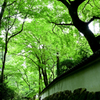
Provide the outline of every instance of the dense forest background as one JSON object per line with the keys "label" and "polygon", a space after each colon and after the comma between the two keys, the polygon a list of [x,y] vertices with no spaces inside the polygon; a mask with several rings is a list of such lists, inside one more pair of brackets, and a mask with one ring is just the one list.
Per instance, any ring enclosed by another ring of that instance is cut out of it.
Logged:
{"label": "dense forest background", "polygon": [[0,95],[1,99],[8,100],[21,100],[29,98],[33,98],[37,95],[52,81],[57,77],[77,64],[91,55],[100,48],[99,42],[100,28],[100,0],[1,0],[0,3]]}

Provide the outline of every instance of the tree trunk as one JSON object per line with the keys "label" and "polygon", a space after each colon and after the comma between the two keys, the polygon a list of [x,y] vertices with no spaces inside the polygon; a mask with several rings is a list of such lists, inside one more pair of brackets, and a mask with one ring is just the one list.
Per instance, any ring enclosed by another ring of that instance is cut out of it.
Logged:
{"label": "tree trunk", "polygon": [[0,15],[0,29],[1,27],[1,22],[5,9],[7,4],[7,0],[4,0],[1,10]]}
{"label": "tree trunk", "polygon": [[38,67],[39,69],[39,96],[41,92],[41,79],[42,81],[41,71],[40,67]]}
{"label": "tree trunk", "polygon": [[69,9],[69,13],[72,19],[74,25],[79,31],[83,33],[83,34],[87,40],[89,44],[91,49],[92,49],[93,52],[96,52],[99,48],[100,50],[100,46],[94,35],[90,29],[89,30],[88,23],[84,22],[80,20],[77,14],[77,7],[76,9],[71,6],[71,9]]}
{"label": "tree trunk", "polygon": [[59,63],[59,53],[57,51],[57,76],[61,75],[60,74]]}
{"label": "tree trunk", "polygon": [[2,67],[1,76],[0,83],[3,83],[4,78],[3,80],[4,74],[5,64],[6,60],[7,48],[8,43],[7,40],[8,33],[7,31],[6,36],[5,43],[6,41],[5,45],[5,49],[4,56],[2,59],[3,60],[2,63]]}
{"label": "tree trunk", "polygon": [[89,44],[91,49],[92,49],[93,52],[96,52],[99,48],[100,50],[100,45],[98,41],[96,39],[94,35],[91,31],[88,26],[89,23],[88,22],[84,22],[80,20],[77,13],[78,7],[81,3],[85,1],[86,0],[80,0],[70,1],[69,0],[70,4],[65,0],[58,0],[60,1],[68,8],[70,16],[71,16],[72,20],[73,23],[76,28],[84,35],[87,40]]}
{"label": "tree trunk", "polygon": [[48,80],[46,71],[46,67],[45,69],[41,68],[42,70],[43,77],[44,79],[44,83],[47,88],[48,85]]}

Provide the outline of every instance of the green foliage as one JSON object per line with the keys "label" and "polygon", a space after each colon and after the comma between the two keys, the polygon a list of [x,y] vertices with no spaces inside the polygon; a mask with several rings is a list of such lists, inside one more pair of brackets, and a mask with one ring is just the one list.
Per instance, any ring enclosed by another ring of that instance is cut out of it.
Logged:
{"label": "green foliage", "polygon": [[[57,76],[56,74],[57,66],[57,62],[56,55],[57,57],[57,52],[59,53],[60,65],[60,74],[61,74],[83,60],[91,55],[92,53],[88,44],[86,40],[74,26],[64,25],[57,25],[53,23],[55,23],[59,24],[60,23],[72,23],[72,20],[69,14],[68,10],[60,1],[56,0],[17,0],[12,4],[11,3],[15,0],[7,0],[7,4],[11,4],[10,6],[7,6],[4,12],[0,29],[0,59],[2,54],[2,50],[4,55],[6,40],[5,42],[6,35],[8,32],[7,40],[22,29],[23,31],[19,34],[10,39],[10,40],[7,46],[7,51],[8,49],[6,60],[5,67],[4,71],[7,76],[7,78],[8,84],[3,85],[1,89],[5,88],[8,99],[13,95],[14,95],[16,100],[21,100],[22,98],[20,97],[27,97],[31,98],[39,92],[39,87],[41,87],[41,90],[45,87],[44,82],[43,72],[41,71],[45,70],[47,75],[47,81],[50,82],[54,80]],[[86,0],[79,6],[78,11],[78,15],[81,20],[86,22],[90,20],[92,16],[95,16],[100,17],[99,10],[97,7],[99,7],[99,0],[95,1],[96,5],[94,4],[92,0],[88,3],[87,4],[88,0]],[[23,19],[27,13],[27,17],[23,29],[22,27]],[[2,60],[1,58],[0,60],[0,69],[2,66]],[[4,0],[1,0],[0,3],[1,8]],[[14,91],[10,88],[8,87],[14,87]],[[97,19],[96,23],[100,23]],[[13,94],[17,93],[17,96]],[[41,76],[40,78],[39,80],[39,75]],[[40,71],[39,73],[39,69],[40,67]],[[28,21],[31,20],[30,22]],[[1,69],[0,72],[1,74]],[[40,80],[40,85],[39,83]]]}
{"label": "green foliage", "polygon": [[60,61],[59,67],[59,71],[60,71],[59,75],[60,75],[67,71],[73,67],[74,67],[75,63],[76,65],[75,61],[74,61],[70,59],[67,59],[65,60],[61,62]]}
{"label": "green foliage", "polygon": [[0,83],[0,99],[9,100],[13,99],[15,95],[14,88],[9,87],[6,82],[2,83],[4,84]]}

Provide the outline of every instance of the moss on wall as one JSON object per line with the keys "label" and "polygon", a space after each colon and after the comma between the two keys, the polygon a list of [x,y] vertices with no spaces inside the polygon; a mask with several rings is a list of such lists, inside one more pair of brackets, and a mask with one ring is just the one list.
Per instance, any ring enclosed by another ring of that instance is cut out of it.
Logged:
{"label": "moss on wall", "polygon": [[88,91],[84,88],[80,88],[78,89],[77,89],[72,92],[68,90],[67,90],[63,92],[58,92],[43,99],[44,100],[100,100],[100,91],[98,92],[90,92]]}

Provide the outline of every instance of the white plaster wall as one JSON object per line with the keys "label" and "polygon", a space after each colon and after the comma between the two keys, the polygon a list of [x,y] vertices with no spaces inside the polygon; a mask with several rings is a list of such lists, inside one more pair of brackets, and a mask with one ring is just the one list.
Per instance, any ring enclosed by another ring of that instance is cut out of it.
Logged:
{"label": "white plaster wall", "polygon": [[45,92],[41,94],[41,100],[46,97],[55,93],[58,92],[66,90],[70,90],[73,91],[78,88],[85,88],[89,91],[95,91],[93,92],[98,91],[100,91],[100,59],[98,59],[93,62],[85,66],[87,67],[79,71],[77,71],[74,73],[60,80],[51,86],[48,90],[44,91]]}

